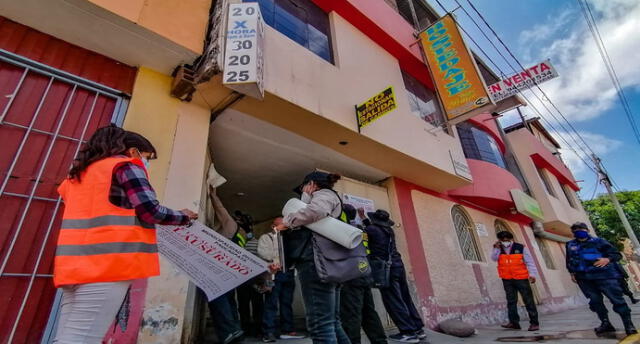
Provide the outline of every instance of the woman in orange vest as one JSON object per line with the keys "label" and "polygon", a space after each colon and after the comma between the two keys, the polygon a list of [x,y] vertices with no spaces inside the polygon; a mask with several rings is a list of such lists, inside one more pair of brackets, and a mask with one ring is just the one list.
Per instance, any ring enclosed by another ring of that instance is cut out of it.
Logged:
{"label": "woman in orange vest", "polygon": [[139,134],[127,131],[112,125],[98,129],[79,153],[72,166],[68,178],[63,181],[58,190],[65,204],[54,264],[54,284],[63,291],[58,329],[54,343],[65,344],[100,343],[105,335],[124,299],[133,280],[159,275],[159,265],[154,224],[183,225],[197,218],[197,214],[186,209],[179,211],[172,210],[160,205],[148,179],[148,161],[156,158],[156,150],[148,140]]}
{"label": "woman in orange vest", "polygon": [[507,300],[508,315],[509,323],[502,325],[503,328],[512,329],[521,329],[517,306],[518,292],[521,295],[526,307],[529,317],[530,325],[528,331],[535,331],[539,330],[538,314],[530,283],[535,283],[537,275],[537,268],[529,250],[521,244],[514,242],[514,238],[513,234],[507,231],[502,231],[497,234],[498,241],[494,244],[494,248],[491,256],[492,260],[498,262],[498,269],[499,275],[502,280]]}

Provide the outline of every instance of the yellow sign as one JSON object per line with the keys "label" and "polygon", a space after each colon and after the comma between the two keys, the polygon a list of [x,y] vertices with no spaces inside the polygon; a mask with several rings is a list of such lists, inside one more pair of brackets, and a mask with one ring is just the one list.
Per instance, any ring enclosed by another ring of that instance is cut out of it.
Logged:
{"label": "yellow sign", "polygon": [[359,127],[363,127],[392,111],[397,107],[396,99],[393,91],[393,87],[389,86],[388,88],[361,104],[356,106],[356,111]]}
{"label": "yellow sign", "polygon": [[435,85],[448,118],[450,120],[470,112],[491,103],[485,84],[479,73],[476,65],[459,31],[455,20],[451,14],[447,14],[424,31],[420,33],[420,37],[429,68],[432,74]]}

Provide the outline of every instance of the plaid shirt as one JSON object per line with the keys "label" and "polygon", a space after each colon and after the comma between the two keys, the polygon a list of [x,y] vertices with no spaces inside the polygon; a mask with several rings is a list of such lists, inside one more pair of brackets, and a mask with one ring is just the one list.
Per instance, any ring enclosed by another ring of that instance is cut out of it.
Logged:
{"label": "plaid shirt", "polygon": [[148,180],[144,169],[137,165],[130,163],[125,163],[118,167],[113,174],[112,183],[109,199],[111,203],[119,207],[130,209],[134,209],[138,218],[145,223],[155,224],[176,225],[183,225],[189,223],[189,217],[180,212],[170,209],[160,205],[156,198],[155,192]]}

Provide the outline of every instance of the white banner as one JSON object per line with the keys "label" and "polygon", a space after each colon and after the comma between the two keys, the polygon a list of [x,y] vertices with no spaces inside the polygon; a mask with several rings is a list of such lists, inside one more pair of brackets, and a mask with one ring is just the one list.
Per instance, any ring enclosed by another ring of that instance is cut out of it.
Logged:
{"label": "white banner", "polygon": [[489,94],[494,101],[497,102],[512,96],[521,91],[525,90],[552,79],[559,77],[557,72],[550,62],[550,60],[546,60],[531,67],[521,72],[499,81],[487,87]]}
{"label": "white banner", "polygon": [[190,227],[182,226],[156,226],[159,252],[177,268],[188,276],[190,280],[205,292],[209,300],[213,300],[267,270],[267,264],[261,259],[245,250],[201,223],[196,221]]}
{"label": "white banner", "polygon": [[[365,211],[365,215],[370,212],[375,212],[376,208],[375,209],[375,204],[373,200],[364,198],[357,196],[349,194],[343,194],[343,203],[352,205],[355,209],[363,208]],[[357,213],[355,221],[357,225],[362,225],[363,220]]]}

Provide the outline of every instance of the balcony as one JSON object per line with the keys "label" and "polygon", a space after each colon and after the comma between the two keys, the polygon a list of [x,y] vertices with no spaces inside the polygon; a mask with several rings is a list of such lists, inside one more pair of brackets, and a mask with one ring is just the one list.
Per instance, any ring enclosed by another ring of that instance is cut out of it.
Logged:
{"label": "balcony", "polygon": [[517,178],[507,170],[498,166],[493,163],[472,159],[467,159],[468,164],[473,178],[473,184],[449,191],[449,195],[469,202],[479,206],[485,208],[501,213],[509,213],[510,209],[514,207],[514,203],[510,194],[510,190],[515,189],[523,189]]}

